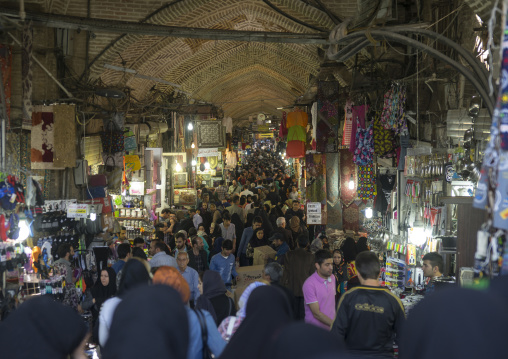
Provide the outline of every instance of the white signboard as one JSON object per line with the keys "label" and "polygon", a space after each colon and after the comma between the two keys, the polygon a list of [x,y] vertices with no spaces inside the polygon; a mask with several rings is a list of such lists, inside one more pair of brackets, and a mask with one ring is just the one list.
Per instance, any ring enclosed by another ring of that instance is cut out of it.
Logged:
{"label": "white signboard", "polygon": [[219,153],[218,148],[199,148],[198,151],[197,157],[208,157],[219,156]]}
{"label": "white signboard", "polygon": [[322,222],[321,207],[321,203],[317,202],[311,202],[307,203],[307,224],[321,224]]}
{"label": "white signboard", "polygon": [[88,206],[88,204],[79,204],[75,203],[73,204],[69,204],[67,207],[67,217],[70,218],[87,218]]}

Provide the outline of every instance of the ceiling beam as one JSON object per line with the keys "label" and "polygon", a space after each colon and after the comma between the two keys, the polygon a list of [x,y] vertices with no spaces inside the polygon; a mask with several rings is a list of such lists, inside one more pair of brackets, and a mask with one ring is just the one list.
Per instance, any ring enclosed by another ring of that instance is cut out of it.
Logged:
{"label": "ceiling beam", "polygon": [[[321,32],[309,33],[271,32],[255,31],[241,31],[201,28],[168,26],[144,23],[92,18],[86,18],[73,16],[35,12],[26,12],[26,19],[31,20],[44,26],[56,28],[62,28],[95,32],[100,32],[156,36],[165,37],[190,38],[213,40],[256,42],[291,43],[304,44],[328,44],[328,33]],[[12,17],[19,17],[19,10],[0,7],[0,14]]]}

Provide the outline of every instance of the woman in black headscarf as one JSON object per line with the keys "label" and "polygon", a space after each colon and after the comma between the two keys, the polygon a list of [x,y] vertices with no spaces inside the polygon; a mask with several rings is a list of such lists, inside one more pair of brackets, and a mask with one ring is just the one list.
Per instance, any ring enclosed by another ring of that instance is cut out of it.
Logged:
{"label": "woman in black headscarf", "polygon": [[95,310],[97,317],[103,303],[108,299],[112,297],[116,294],[117,289],[116,280],[116,272],[110,267],[101,270],[100,275],[96,282],[91,291],[94,305],[92,309],[92,314]]}
{"label": "woman in black headscarf", "polygon": [[291,323],[282,330],[278,339],[272,346],[268,359],[297,359],[320,358],[326,355],[330,357],[343,358],[345,351],[345,345],[342,340],[328,331],[311,324],[301,322],[296,323]]}
{"label": "woman in black headscarf", "polygon": [[[240,325],[221,355],[221,359],[237,358],[248,359],[255,359],[268,357],[271,344],[277,340],[282,329],[291,322],[293,316],[291,307],[285,295],[280,289],[270,286],[260,286],[254,290],[247,301],[245,318]],[[305,342],[309,345],[308,341]]]}
{"label": "woman in black headscarf", "polygon": [[147,262],[137,257],[133,257],[125,264],[121,272],[120,282],[118,287],[117,296],[111,298],[105,301],[101,308],[99,316],[99,342],[101,346],[104,346],[108,340],[113,315],[118,305],[129,291],[138,286],[149,284],[151,280],[150,266]]}
{"label": "woman in black headscarf", "polygon": [[74,310],[59,303],[46,296],[42,296],[28,299],[4,321],[0,323],[0,351],[2,358],[46,358],[65,359],[72,355],[77,357],[78,353],[84,356],[84,347],[87,335],[87,328],[84,321]]}
{"label": "woman in black headscarf", "polygon": [[232,299],[226,295],[227,290],[219,273],[215,271],[209,270],[204,272],[203,277],[203,293],[197,300],[196,308],[207,310],[212,316],[218,326],[226,317],[236,315],[235,305]]}
{"label": "woman in black headscarf", "polygon": [[355,261],[357,254],[357,250],[355,240],[351,237],[347,237],[342,245],[341,249],[343,254],[344,265],[347,271],[348,282],[346,288],[348,290],[360,284],[358,279],[355,265]]}
{"label": "woman in black headscarf", "polygon": [[506,354],[506,346],[508,315],[506,303],[494,295],[477,290],[456,288],[438,290],[423,300],[412,309],[405,324],[400,330],[399,353],[400,359],[453,359],[476,358],[499,358]]}
{"label": "woman in black headscarf", "polygon": [[180,296],[176,290],[166,285],[158,285],[148,286],[144,285],[130,291],[116,309],[111,328],[110,336],[103,351],[103,359],[174,358],[186,358],[187,354],[189,338],[189,331],[187,315]]}
{"label": "woman in black headscarf", "polygon": [[269,243],[263,227],[262,227],[255,229],[249,243],[252,248],[268,245]]}
{"label": "woman in black headscarf", "polygon": [[369,251],[370,249],[367,243],[367,238],[365,237],[360,237],[357,243],[356,244],[357,254],[358,254],[364,251]]}

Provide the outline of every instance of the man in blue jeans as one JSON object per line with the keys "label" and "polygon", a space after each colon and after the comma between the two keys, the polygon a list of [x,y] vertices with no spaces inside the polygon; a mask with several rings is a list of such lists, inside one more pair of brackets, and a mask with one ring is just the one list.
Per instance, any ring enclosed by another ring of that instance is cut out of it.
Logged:
{"label": "man in blue jeans", "polygon": [[262,227],[263,222],[261,216],[256,216],[253,220],[252,227],[248,227],[244,229],[238,249],[239,262],[241,267],[252,265],[249,258],[248,259],[246,255],[246,251],[249,242],[255,230],[256,229]]}
{"label": "man in blue jeans", "polygon": [[231,253],[233,249],[233,244],[231,240],[224,240],[221,253],[219,253],[213,256],[210,263],[210,270],[213,270],[219,273],[226,286],[227,290],[231,288],[232,277],[237,278],[238,276],[235,266],[235,256]]}

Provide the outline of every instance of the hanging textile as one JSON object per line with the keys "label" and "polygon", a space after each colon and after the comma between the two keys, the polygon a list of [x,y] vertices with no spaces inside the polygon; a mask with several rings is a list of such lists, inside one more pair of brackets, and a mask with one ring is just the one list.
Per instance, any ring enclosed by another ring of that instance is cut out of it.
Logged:
{"label": "hanging textile", "polygon": [[4,93],[5,93],[7,121],[8,121],[8,128],[10,128],[11,99],[11,84],[12,62],[12,47],[4,45],[0,45],[0,64],[2,73]]}
{"label": "hanging textile", "polygon": [[294,111],[287,114],[286,125],[288,129],[289,129],[294,126],[299,126],[306,127],[308,123],[308,116],[306,112],[300,111]]}
{"label": "hanging textile", "polygon": [[232,118],[230,117],[224,117],[222,121],[223,127],[224,125],[226,129],[226,133],[232,134],[233,127]]}
{"label": "hanging textile", "polygon": [[356,147],[356,138],[357,128],[366,129],[366,124],[365,122],[366,118],[366,114],[369,109],[369,105],[363,105],[359,106],[353,106],[352,108],[353,116],[353,120],[351,132],[351,139],[349,147],[350,152],[355,153]]}
{"label": "hanging textile", "polygon": [[321,205],[321,224],[327,224],[327,218],[326,214],[327,209],[326,204],[326,183],[327,179],[326,170],[326,156],[319,154],[307,154],[306,159],[307,178],[306,187],[306,196],[307,202],[319,202]]}
{"label": "hanging textile", "polygon": [[55,155],[54,162],[54,166],[58,168],[75,167],[77,155],[76,146],[77,139],[76,136],[75,105],[53,105],[54,117],[54,149]]}
{"label": "hanging textile", "polygon": [[326,153],[326,184],[327,206],[327,227],[342,230],[342,208],[339,196],[340,180],[340,157],[339,153]]}
{"label": "hanging textile", "polygon": [[384,105],[381,117],[381,122],[385,129],[391,129],[395,131],[395,133],[405,133],[408,131],[407,124],[405,117],[406,88],[404,85],[396,84],[394,83],[389,91],[386,92],[384,96]]}
{"label": "hanging textile", "polygon": [[357,189],[358,197],[363,200],[367,200],[374,199],[376,195],[376,189],[375,185],[376,179],[374,172],[374,165],[372,164],[362,166],[358,166],[358,181],[357,179],[358,184]]}
{"label": "hanging textile", "polygon": [[389,130],[385,129],[381,122],[380,118],[377,115],[374,120],[373,134],[374,138],[374,151],[377,157],[384,158],[391,158],[395,156],[395,136],[393,130]]}
{"label": "hanging textile", "polygon": [[287,126],[287,115],[285,111],[282,114],[282,118],[279,130],[279,136],[281,139],[286,137],[288,133]]}
{"label": "hanging textile", "polygon": [[295,140],[302,141],[306,142],[306,132],[304,127],[298,125],[294,125],[288,129],[288,140],[290,141]]}
{"label": "hanging textile", "polygon": [[22,37],[21,62],[22,76],[22,111],[23,115],[22,126],[25,128],[30,129],[32,125],[32,113],[33,109],[32,104],[33,74],[33,60],[32,56],[33,44],[33,25],[32,21],[25,21],[24,23]]}
{"label": "hanging textile", "polygon": [[361,165],[366,165],[372,163],[373,159],[374,152],[373,133],[373,125],[371,124],[366,130],[358,128],[356,135],[356,146],[355,153],[353,159],[356,164]]}
{"label": "hanging textile", "polygon": [[350,146],[352,127],[353,118],[352,107],[352,102],[349,100],[347,100],[344,110],[345,110],[345,120],[344,125],[343,138],[342,145],[345,146]]}
{"label": "hanging textile", "polygon": [[336,152],[338,148],[339,116],[338,105],[339,85],[337,81],[321,81],[318,83],[317,104],[317,117],[315,127],[313,123],[313,128],[315,128],[316,150],[318,152]]}

